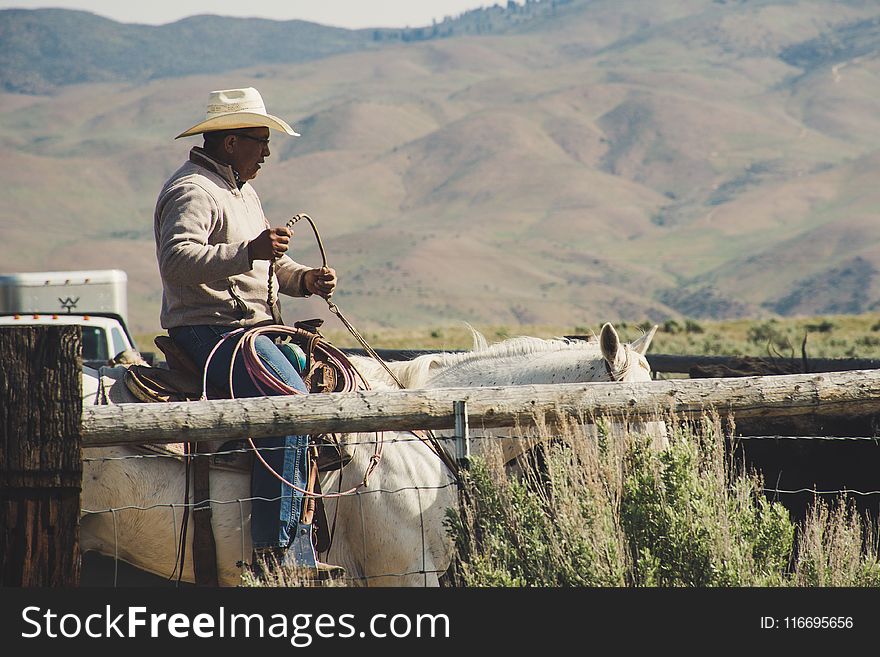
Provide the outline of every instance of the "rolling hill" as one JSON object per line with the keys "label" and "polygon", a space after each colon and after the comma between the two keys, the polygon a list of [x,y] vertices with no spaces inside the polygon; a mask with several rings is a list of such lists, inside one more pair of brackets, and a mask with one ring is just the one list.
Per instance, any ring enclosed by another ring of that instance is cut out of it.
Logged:
{"label": "rolling hill", "polygon": [[[21,66],[0,46],[5,93],[0,94],[0,169],[8,190],[0,214],[3,271],[112,267],[128,270],[134,328],[140,333],[158,329],[159,284],[152,240],[152,207],[162,183],[199,139],[173,141],[173,136],[201,118],[209,90],[252,85],[260,89],[271,112],[291,120],[303,137],[273,137],[269,163],[253,183],[273,224],[303,210],[315,218],[342,284],[334,299],[354,322],[369,326],[435,325],[455,322],[593,324],[597,321],[866,312],[880,305],[880,233],[875,229],[880,190],[880,5],[860,1],[754,0],[740,1],[546,0],[466,14],[417,31],[340,31],[313,25],[259,24],[279,42],[257,61],[237,55],[238,41],[227,58],[195,53],[185,68],[172,70],[146,55],[114,59],[110,45],[129,50],[149,30],[205,34],[229,18],[195,17],[157,29],[99,20],[113,40],[95,31],[91,42],[62,37],[57,52],[77,51],[94,65],[85,81],[57,76],[57,56],[34,56]],[[55,25],[56,35],[71,21],[97,19],[60,10],[0,12],[0,38],[28,16]],[[295,255],[305,262],[317,262],[315,243],[306,226],[297,229]],[[318,300],[288,303],[285,316],[327,316]],[[297,45],[310,53],[305,59],[281,42],[294,26],[309,30]]]}

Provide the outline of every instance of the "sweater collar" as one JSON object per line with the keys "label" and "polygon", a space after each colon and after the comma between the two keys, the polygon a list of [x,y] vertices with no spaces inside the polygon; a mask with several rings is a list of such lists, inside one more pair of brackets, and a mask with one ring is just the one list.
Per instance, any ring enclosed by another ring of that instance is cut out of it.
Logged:
{"label": "sweater collar", "polygon": [[189,160],[193,163],[214,172],[222,178],[230,185],[240,190],[246,182],[240,181],[238,173],[229,165],[218,161],[207,154],[203,147],[195,146],[191,148]]}

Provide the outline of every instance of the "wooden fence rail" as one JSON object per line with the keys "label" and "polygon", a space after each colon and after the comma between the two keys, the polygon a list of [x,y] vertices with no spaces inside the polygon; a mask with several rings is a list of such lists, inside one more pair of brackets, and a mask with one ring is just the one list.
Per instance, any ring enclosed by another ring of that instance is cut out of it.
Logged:
{"label": "wooden fence rail", "polygon": [[536,415],[550,421],[563,417],[618,415],[649,417],[668,412],[694,417],[711,408],[746,419],[774,417],[801,417],[820,422],[834,418],[872,417],[880,414],[880,369],[847,372],[692,380],[688,379],[634,383],[594,383],[421,390],[382,391],[155,404],[87,407],[83,413],[83,446],[98,446],[208,440],[248,435],[253,438],[288,433],[360,432],[384,430],[449,429],[455,426],[453,402],[466,401],[471,427],[498,427],[531,422]]}

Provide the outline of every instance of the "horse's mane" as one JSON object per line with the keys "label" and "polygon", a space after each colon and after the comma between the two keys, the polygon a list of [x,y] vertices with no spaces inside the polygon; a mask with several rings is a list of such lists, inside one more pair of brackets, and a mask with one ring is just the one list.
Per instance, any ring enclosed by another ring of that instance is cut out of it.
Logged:
{"label": "horse's mane", "polygon": [[545,339],[527,336],[514,337],[489,345],[482,336],[478,335],[482,342],[482,346],[469,352],[439,354],[439,366],[446,367],[484,360],[520,357],[549,352],[555,352],[567,350],[578,350],[591,352],[601,358],[601,350],[598,342],[560,338]]}
{"label": "horse's mane", "polygon": [[[587,352],[597,358],[602,358],[601,349],[597,341],[574,340],[563,338],[545,339],[527,336],[512,337],[490,345],[482,334],[471,328],[474,346],[472,350],[467,352],[443,352],[419,356],[409,361],[394,361],[387,364],[401,382],[407,388],[420,388],[440,370],[490,360],[521,357],[541,353],[575,350]],[[350,357],[356,367],[373,387],[398,387],[379,364],[367,357]]]}

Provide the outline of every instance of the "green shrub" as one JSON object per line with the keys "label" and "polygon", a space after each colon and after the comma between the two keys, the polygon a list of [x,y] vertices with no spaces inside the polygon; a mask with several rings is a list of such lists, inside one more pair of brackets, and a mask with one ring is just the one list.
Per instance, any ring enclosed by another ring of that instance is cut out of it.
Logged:
{"label": "green shrub", "polygon": [[754,325],[748,328],[747,333],[747,340],[752,343],[758,345],[771,345],[781,349],[791,347],[790,342],[786,334],[779,329],[777,320],[770,320],[760,324]]}
{"label": "green shrub", "polygon": [[465,503],[459,513],[449,512],[447,524],[455,540],[457,553],[453,579],[456,584],[470,586],[621,586],[625,584],[625,549],[618,536],[611,505],[604,500],[606,493],[599,487],[587,483],[578,475],[567,477],[563,474],[573,467],[572,452],[553,447],[545,451],[546,473],[527,468],[523,479],[509,479],[498,465],[476,458],[465,478]]}
{"label": "green shrub", "polygon": [[664,322],[661,327],[661,330],[666,333],[673,334],[677,334],[682,331],[682,327],[677,321],[673,319],[669,319]]}
{"label": "green shrub", "polygon": [[704,333],[704,328],[700,324],[693,320],[687,319],[685,324],[685,330],[687,333],[700,334]]}
{"label": "green shrub", "polygon": [[762,487],[758,477],[744,475],[731,479],[726,472],[714,428],[702,439],[683,428],[668,450],[658,454],[648,449],[630,451],[626,468],[628,472],[620,513],[622,526],[634,561],[633,584],[641,586],[751,586],[783,583],[793,542],[794,530],[782,505],[768,502],[761,493]]}
{"label": "green shrub", "polygon": [[864,335],[866,336],[861,336],[855,339],[855,344],[859,346],[868,347],[875,347],[880,346],[880,337],[868,335]]}
{"label": "green shrub", "polygon": [[835,327],[834,323],[827,320],[822,320],[821,322],[815,323],[809,323],[805,325],[805,330],[822,333],[827,333],[832,331]]}
{"label": "green shrub", "polygon": [[788,585],[791,580],[788,570],[796,531],[782,505],[766,500],[759,478],[747,473],[734,474],[728,468],[718,421],[705,421],[698,432],[683,424],[674,428],[670,447],[663,452],[653,448],[651,439],[634,431],[621,431],[605,421],[593,436],[568,427],[544,452],[543,468],[526,467],[523,478],[509,478],[495,461],[477,459],[465,482],[465,501],[459,513],[449,513],[448,522],[457,550],[453,581],[466,586],[751,586]]}

